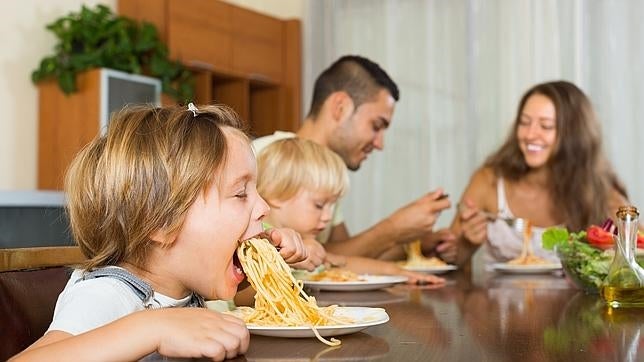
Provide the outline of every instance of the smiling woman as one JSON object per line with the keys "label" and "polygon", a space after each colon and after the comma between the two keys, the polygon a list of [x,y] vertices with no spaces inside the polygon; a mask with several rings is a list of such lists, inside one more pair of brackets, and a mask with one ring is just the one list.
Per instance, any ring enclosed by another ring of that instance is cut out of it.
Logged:
{"label": "smiling woman", "polygon": [[545,164],[548,160],[553,152],[557,140],[556,119],[556,112],[553,102],[547,97],[541,94],[535,94],[528,98],[521,112],[516,131],[520,149],[523,154],[526,164],[530,167],[537,168]]}
{"label": "smiling woman", "polygon": [[[600,127],[589,99],[578,87],[568,81],[555,81],[536,85],[524,94],[519,104],[514,124],[504,144],[488,158],[482,167],[474,173],[462,197],[462,206],[452,225],[453,232],[459,236],[459,262],[464,263],[479,246],[483,244],[486,263],[506,262],[519,256],[522,250],[532,249],[537,257],[553,261],[557,260],[555,253],[541,248],[541,236],[545,227],[564,225],[573,230],[583,229],[589,225],[600,223],[622,204],[626,204],[626,191],[603,155]],[[533,234],[526,246],[522,248],[522,236],[499,219],[518,217],[531,221]],[[490,221],[489,212],[498,216],[496,220]]]}

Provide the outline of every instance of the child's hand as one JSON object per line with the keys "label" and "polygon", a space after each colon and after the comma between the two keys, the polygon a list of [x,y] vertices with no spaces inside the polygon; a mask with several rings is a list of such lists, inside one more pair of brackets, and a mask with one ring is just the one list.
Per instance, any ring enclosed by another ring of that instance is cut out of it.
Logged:
{"label": "child's hand", "polygon": [[219,361],[232,358],[247,351],[250,337],[244,322],[236,317],[202,308],[172,308],[158,310],[148,314],[153,316],[149,322],[159,334],[157,350],[160,354],[170,357],[206,357]]}
{"label": "child's hand", "polygon": [[326,250],[324,248],[318,241],[312,238],[307,238],[303,240],[303,242],[305,247],[308,251],[308,257],[304,261],[290,265],[297,269],[304,269],[309,271],[313,271],[316,268],[323,263],[327,256]]}
{"label": "child's hand", "polygon": [[309,256],[307,247],[305,247],[300,234],[291,229],[285,228],[273,228],[264,231],[268,236],[268,240],[277,248],[279,249],[279,253],[288,264],[294,264],[303,261]]}

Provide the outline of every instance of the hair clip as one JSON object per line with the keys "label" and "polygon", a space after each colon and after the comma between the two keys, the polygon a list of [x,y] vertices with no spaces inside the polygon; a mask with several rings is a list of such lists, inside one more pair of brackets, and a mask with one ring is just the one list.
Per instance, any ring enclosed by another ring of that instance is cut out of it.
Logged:
{"label": "hair clip", "polygon": [[195,105],[191,102],[188,105],[188,110],[193,112],[193,116],[195,117],[197,116],[197,112],[199,111]]}

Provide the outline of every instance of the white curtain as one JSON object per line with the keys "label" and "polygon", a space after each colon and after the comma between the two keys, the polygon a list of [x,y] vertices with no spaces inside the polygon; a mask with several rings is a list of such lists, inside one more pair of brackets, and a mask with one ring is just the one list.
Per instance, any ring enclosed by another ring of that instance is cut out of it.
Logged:
{"label": "white curtain", "polygon": [[[387,131],[384,151],[371,155],[358,172],[351,173],[352,188],[344,203],[345,216],[351,232],[358,232],[386,216],[402,205],[439,186],[444,188],[456,203],[465,187],[471,174],[506,137],[520,97],[525,90],[536,83],[557,79],[567,79],[579,85],[592,98],[603,124],[606,152],[629,190],[631,202],[644,208],[644,161],[637,141],[644,138],[643,103],[644,26],[641,20],[644,15],[644,2],[624,0],[612,1],[498,0],[308,0],[304,22],[304,100],[309,102],[315,77],[334,60],[345,54],[360,54],[378,62],[398,84],[401,90],[401,101],[397,104],[391,129]],[[453,215],[452,210],[441,217],[439,226],[448,226]]]}

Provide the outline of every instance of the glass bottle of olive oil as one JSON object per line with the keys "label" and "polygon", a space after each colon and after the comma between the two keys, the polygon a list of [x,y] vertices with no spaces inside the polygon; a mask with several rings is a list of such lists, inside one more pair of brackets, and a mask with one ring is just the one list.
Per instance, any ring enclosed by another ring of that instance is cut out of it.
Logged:
{"label": "glass bottle of olive oil", "polygon": [[621,206],[616,213],[617,218],[616,222],[618,230],[618,234],[616,238],[614,259],[610,267],[601,289],[601,295],[608,305],[613,308],[626,307],[644,307],[644,269],[637,264],[636,259],[636,242],[639,222],[638,221],[639,213],[636,207],[632,206]]}

